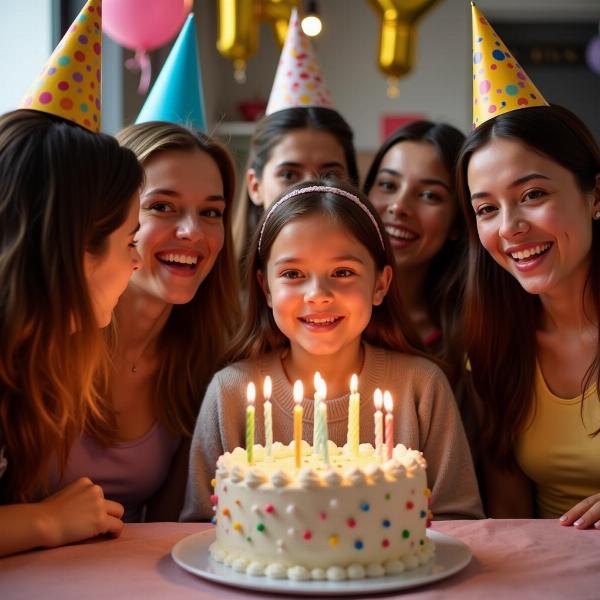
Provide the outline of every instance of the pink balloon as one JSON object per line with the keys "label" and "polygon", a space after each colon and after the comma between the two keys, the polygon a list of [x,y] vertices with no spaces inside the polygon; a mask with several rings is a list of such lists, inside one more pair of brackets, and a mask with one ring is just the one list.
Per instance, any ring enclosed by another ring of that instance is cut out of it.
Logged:
{"label": "pink balloon", "polygon": [[169,41],[179,32],[187,15],[191,8],[192,0],[103,0],[102,28],[104,32],[121,45],[137,51],[149,51],[164,45]]}

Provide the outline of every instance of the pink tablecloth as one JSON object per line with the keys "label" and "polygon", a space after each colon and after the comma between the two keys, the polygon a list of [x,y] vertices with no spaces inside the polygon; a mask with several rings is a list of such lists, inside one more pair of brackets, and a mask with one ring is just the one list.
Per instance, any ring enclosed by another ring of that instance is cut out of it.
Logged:
{"label": "pink tablecloth", "polygon": [[[56,549],[30,552],[0,560],[0,596],[1,600],[34,599],[84,599],[115,600],[119,598],[167,599],[266,598],[263,594],[241,591],[208,582],[179,568],[170,557],[170,549],[181,538],[204,529],[207,525],[193,524],[155,523],[126,525],[121,538],[113,540],[104,539]],[[465,541],[472,550],[473,560],[463,571],[443,581],[405,591],[400,597],[425,599],[442,598],[478,599],[509,598],[516,600],[532,598],[600,599],[600,531],[579,531],[558,525],[556,521],[542,520],[484,520],[435,522],[433,528]]]}

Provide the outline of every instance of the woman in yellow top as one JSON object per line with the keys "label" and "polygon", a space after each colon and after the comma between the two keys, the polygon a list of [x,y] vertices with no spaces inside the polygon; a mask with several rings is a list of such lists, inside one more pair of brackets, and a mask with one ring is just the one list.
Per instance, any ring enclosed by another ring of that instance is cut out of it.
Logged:
{"label": "woman in yellow top", "polygon": [[480,420],[482,458],[485,466],[485,498],[490,517],[551,517],[578,528],[600,527],[600,335],[600,149],[585,125],[573,114],[558,106],[540,106],[503,113],[479,126],[466,140],[458,163],[458,187],[470,231],[465,332],[475,389],[480,399],[473,408]]}

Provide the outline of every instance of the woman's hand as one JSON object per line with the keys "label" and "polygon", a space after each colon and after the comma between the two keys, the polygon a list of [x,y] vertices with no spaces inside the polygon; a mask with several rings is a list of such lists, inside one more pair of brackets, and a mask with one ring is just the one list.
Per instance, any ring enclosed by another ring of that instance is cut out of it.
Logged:
{"label": "woman's hand", "polygon": [[104,498],[103,490],[99,485],[95,485],[89,478],[81,478],[67,486],[58,492],[42,501],[37,506],[40,529],[43,541],[42,545],[48,547],[58,546],[79,541],[102,534],[110,534],[116,537],[120,536],[123,526],[122,518],[124,509],[121,504]]}
{"label": "woman's hand", "polygon": [[559,520],[561,524],[567,526],[572,525],[579,529],[586,529],[590,527],[600,529],[600,492],[583,500],[577,504],[563,515]]}

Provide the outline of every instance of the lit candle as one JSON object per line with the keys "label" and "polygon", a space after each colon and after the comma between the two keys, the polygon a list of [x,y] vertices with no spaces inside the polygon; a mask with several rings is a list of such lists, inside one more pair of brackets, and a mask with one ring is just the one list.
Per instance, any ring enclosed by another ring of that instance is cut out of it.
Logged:
{"label": "lit candle", "polygon": [[272,393],[272,382],[270,376],[266,376],[264,381],[263,388],[264,406],[263,404],[264,416],[265,442],[266,457],[270,459],[272,456],[273,432],[272,425],[272,404],[270,400]]}
{"label": "lit candle", "polygon": [[320,385],[320,395],[321,401],[319,406],[320,416],[320,420],[322,424],[322,437],[321,441],[322,451],[322,457],[325,464],[329,466],[328,441],[328,433],[327,410],[327,406],[325,399],[327,394],[325,381],[321,378]]}
{"label": "lit candle", "polygon": [[359,407],[360,399],[360,395],[357,391],[358,387],[358,379],[356,374],[353,374],[351,378],[350,388],[348,425],[347,444],[349,449],[353,456],[357,457],[359,448],[359,427],[360,411]]}
{"label": "lit candle", "polygon": [[374,402],[375,408],[374,419],[375,441],[375,449],[376,457],[380,462],[383,457],[383,415],[382,411],[383,401],[383,395],[380,389],[378,387],[374,393]]}
{"label": "lit candle", "polygon": [[303,410],[301,404],[304,394],[302,382],[298,380],[294,383],[293,392],[293,397],[295,405],[294,410],[294,431],[295,453],[295,462],[296,468],[300,468],[301,464],[301,453],[302,431],[302,426]]}
{"label": "lit candle", "polygon": [[385,435],[386,459],[389,460],[392,458],[394,445],[394,427],[393,404],[392,396],[389,391],[385,391],[383,397],[384,407],[386,411],[385,422]]}
{"label": "lit candle", "polygon": [[313,416],[313,454],[319,453],[320,449],[319,445],[321,441],[318,437],[319,430],[323,428],[320,422],[321,418],[319,407],[321,401],[320,394],[320,381],[322,380],[319,372],[317,371],[314,376],[314,387],[315,391],[314,393]]}
{"label": "lit candle", "polygon": [[254,383],[250,382],[247,387],[247,397],[246,420],[246,440],[247,460],[248,464],[253,464],[254,431],[255,419],[255,408],[254,404],[256,396],[256,391]]}

